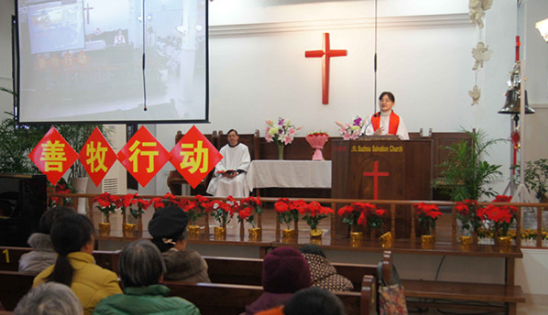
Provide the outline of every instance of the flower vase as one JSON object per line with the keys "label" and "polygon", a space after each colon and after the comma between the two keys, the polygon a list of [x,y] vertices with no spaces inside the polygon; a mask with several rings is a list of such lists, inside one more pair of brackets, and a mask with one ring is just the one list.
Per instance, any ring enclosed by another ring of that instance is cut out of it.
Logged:
{"label": "flower vase", "polygon": [[226,227],[214,227],[214,239],[217,240],[225,240],[226,238]]}
{"label": "flower vase", "polygon": [[262,229],[258,227],[259,228],[251,228],[247,231],[249,231],[249,240],[252,241],[257,241],[261,239],[262,235]]}
{"label": "flower vase", "polygon": [[132,237],[136,227],[136,225],[132,223],[125,223],[124,222],[123,227],[124,236],[128,237]]}
{"label": "flower vase", "polygon": [[283,160],[284,154],[284,149],[285,145],[281,142],[276,142],[278,151],[278,160]]}
{"label": "flower vase", "polygon": [[421,245],[423,249],[432,249],[434,246],[435,241],[435,237],[432,235],[422,235],[421,238]]}
{"label": "flower vase", "polygon": [[324,160],[322,152],[324,146],[328,139],[328,135],[309,135],[305,138],[307,141],[315,151],[312,157],[312,160],[317,161],[322,161]]}

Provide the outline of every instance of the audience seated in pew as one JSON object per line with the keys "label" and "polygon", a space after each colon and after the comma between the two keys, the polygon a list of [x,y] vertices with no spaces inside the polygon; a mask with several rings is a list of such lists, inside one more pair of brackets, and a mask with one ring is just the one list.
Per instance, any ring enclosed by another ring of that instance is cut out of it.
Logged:
{"label": "audience seated in pew", "polygon": [[190,282],[211,282],[208,275],[208,266],[206,262],[199,253],[194,250],[186,249],[188,232],[187,230],[188,218],[188,214],[178,207],[167,207],[158,210],[149,223],[148,230],[152,237],[152,241],[162,253],[167,270],[164,276],[166,280],[182,280]]}
{"label": "audience seated in pew", "polygon": [[86,315],[91,315],[96,305],[105,297],[122,292],[119,286],[117,276],[114,272],[104,269],[96,265],[93,256],[94,238],[95,232],[89,217],[77,213],[60,216],[54,223],[51,232],[51,240],[58,256],[54,265],[47,268],[35,277],[33,287],[36,287],[46,282],[56,282],[69,285],[82,304]]}
{"label": "audience seated in pew", "polygon": [[79,300],[69,287],[63,284],[52,282],[48,282],[34,288],[19,301],[13,315],[80,315],[84,314],[82,305]]}
{"label": "audience seated in pew", "polygon": [[345,277],[337,273],[337,271],[333,265],[328,261],[323,250],[319,246],[312,244],[307,244],[298,249],[304,256],[308,263],[310,269],[312,280],[312,287],[317,287],[332,291],[352,291],[354,287],[351,281]]}
{"label": "audience seated in pew", "polygon": [[263,263],[263,269],[262,280],[264,293],[255,301],[246,307],[245,312],[240,315],[249,315],[285,304],[298,290],[310,287],[312,283],[310,274],[310,270],[304,257],[298,250],[288,247],[280,247],[273,250],[265,256]]}
{"label": "audience seated in pew", "polygon": [[93,314],[120,314],[135,315],[158,314],[183,315],[199,315],[200,313],[194,304],[180,297],[167,297],[171,289],[159,283],[163,282],[166,267],[164,261],[160,252],[156,246],[147,240],[142,239],[131,243],[122,250],[119,262],[119,270],[120,276],[124,289],[124,294],[113,295],[102,300],[95,309]]}
{"label": "audience seated in pew", "polygon": [[22,255],[19,261],[19,271],[39,273],[48,267],[54,264],[57,258],[57,254],[54,249],[51,241],[50,234],[52,225],[56,219],[62,215],[74,213],[74,210],[70,208],[62,206],[58,206],[47,210],[40,218],[38,231],[29,237],[28,242],[33,251]]}
{"label": "audience seated in pew", "polygon": [[287,303],[286,305],[257,313],[256,315],[345,315],[345,309],[343,304],[338,297],[328,290],[316,287],[312,287],[307,289],[303,289],[295,293]]}

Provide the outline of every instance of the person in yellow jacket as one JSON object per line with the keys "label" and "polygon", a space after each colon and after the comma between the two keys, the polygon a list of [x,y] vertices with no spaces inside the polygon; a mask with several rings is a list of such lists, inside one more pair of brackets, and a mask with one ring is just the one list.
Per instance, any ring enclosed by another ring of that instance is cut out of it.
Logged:
{"label": "person in yellow jacket", "polygon": [[102,299],[111,295],[122,293],[116,274],[112,271],[96,266],[93,255],[94,239],[95,231],[91,222],[88,217],[76,213],[62,216],[53,224],[50,236],[55,250],[58,254],[55,264],[49,267],[36,276],[32,287],[36,287],[45,282],[57,282],[69,286],[83,305],[85,315],[91,315],[95,307]]}

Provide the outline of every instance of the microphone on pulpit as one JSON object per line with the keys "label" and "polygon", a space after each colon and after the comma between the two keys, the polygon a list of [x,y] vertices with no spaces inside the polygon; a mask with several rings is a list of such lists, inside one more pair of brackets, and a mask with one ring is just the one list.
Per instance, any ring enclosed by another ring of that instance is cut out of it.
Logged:
{"label": "microphone on pulpit", "polygon": [[[366,135],[365,134],[366,129],[372,124],[372,122],[371,117],[369,117],[364,124],[360,133],[360,136]],[[376,117],[377,114],[372,115],[375,117]]]}

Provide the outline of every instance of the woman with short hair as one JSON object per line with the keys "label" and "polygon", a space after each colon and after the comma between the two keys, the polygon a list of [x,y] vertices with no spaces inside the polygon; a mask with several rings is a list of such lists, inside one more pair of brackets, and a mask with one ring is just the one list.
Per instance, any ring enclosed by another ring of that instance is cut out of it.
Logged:
{"label": "woman with short hair", "polygon": [[166,268],[160,252],[156,246],[149,241],[143,239],[131,243],[122,250],[119,262],[119,272],[124,288],[124,294],[120,294],[108,297],[99,303],[93,314],[148,315],[146,314],[165,315],[199,315],[200,313],[194,304],[180,297],[167,297],[170,291],[168,287],[161,285]]}

